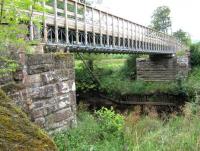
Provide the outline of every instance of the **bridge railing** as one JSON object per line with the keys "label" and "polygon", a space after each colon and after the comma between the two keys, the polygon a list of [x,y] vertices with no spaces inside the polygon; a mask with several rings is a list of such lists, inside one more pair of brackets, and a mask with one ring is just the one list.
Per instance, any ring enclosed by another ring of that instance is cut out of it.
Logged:
{"label": "bridge railing", "polygon": [[[175,38],[169,35],[141,25],[101,10],[92,7],[74,0],[54,0],[53,3],[48,3],[43,2],[42,6],[46,9],[42,12],[34,12],[33,17],[41,16],[43,18],[42,25],[42,29],[37,30],[31,20],[30,27],[30,39],[32,40],[38,37],[42,38],[42,42],[48,45],[59,45],[67,47],[76,48],[72,50],[95,51],[109,52],[136,53],[155,53],[172,54],[176,52],[177,50],[182,49],[181,43]],[[35,36],[39,34],[39,36]]]}

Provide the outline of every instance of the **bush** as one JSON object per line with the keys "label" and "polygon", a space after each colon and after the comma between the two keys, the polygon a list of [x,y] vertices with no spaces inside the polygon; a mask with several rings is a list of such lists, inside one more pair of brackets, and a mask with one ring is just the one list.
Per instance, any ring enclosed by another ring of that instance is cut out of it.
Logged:
{"label": "bush", "polygon": [[109,133],[114,133],[122,130],[122,129],[124,125],[124,117],[119,114],[116,114],[114,110],[113,109],[112,107],[109,111],[109,109],[103,107],[102,109],[96,112],[95,113],[98,119],[98,123],[99,123],[102,129],[103,130],[108,132]]}
{"label": "bush", "polygon": [[199,60],[200,56],[200,43],[196,43],[198,44],[192,44],[190,48],[191,52],[191,63],[192,67],[199,66],[200,66],[200,58]]}
{"label": "bush", "polygon": [[132,55],[130,56],[129,56],[123,68],[122,67],[122,71],[126,77],[127,79],[127,77],[131,79],[136,79],[136,60],[138,56],[139,55]]}
{"label": "bush", "polygon": [[77,89],[76,87],[77,92],[86,93],[90,91],[94,91],[98,89],[98,84],[96,83],[91,75],[91,74],[88,73],[88,70],[83,67],[81,68],[77,68],[76,71],[76,85]]}
{"label": "bush", "polygon": [[124,146],[124,142],[122,130],[123,125],[124,121],[123,117],[121,115],[117,114],[111,108],[111,110],[103,108],[99,111],[95,112],[95,114],[93,115],[87,112],[80,112],[78,115],[78,125],[77,127],[70,130],[61,132],[56,134],[54,134],[54,140],[58,147],[60,151],[67,151],[65,150],[74,151],[87,151],[91,150],[96,151],[122,151]]}

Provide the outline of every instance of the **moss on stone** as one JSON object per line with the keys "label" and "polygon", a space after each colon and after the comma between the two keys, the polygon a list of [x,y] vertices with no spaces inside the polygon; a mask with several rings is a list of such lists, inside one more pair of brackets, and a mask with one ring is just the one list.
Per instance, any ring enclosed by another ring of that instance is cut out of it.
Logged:
{"label": "moss on stone", "polygon": [[19,83],[20,84],[13,82],[15,81],[11,82],[10,82],[6,84],[1,87],[2,90],[7,93],[10,92],[10,93],[24,89],[25,87],[23,84]]}
{"label": "moss on stone", "polygon": [[67,60],[69,58],[69,54],[61,52],[58,52],[54,54],[56,60]]}
{"label": "moss on stone", "polygon": [[26,115],[19,108],[15,106],[12,102],[5,94],[1,89],[0,92],[0,150],[7,151],[11,150],[14,151],[55,151],[57,150],[56,146],[49,136],[42,130],[30,122]]}

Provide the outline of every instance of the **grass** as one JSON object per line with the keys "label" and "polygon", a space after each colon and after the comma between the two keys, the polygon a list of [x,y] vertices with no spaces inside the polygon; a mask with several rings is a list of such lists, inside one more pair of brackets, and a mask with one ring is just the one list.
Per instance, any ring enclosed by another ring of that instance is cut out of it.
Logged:
{"label": "grass", "polygon": [[[135,67],[134,63],[131,63],[128,68],[127,65],[127,59],[125,58],[106,58],[100,57],[104,59],[98,59],[94,61],[94,73],[99,80],[101,84],[100,86],[100,90],[101,90],[112,96],[117,95],[122,95],[141,94],[162,93],[169,93],[173,92],[173,93],[177,91],[177,84],[173,82],[146,82],[142,81],[134,80],[135,76]],[[76,64],[77,81],[84,81],[85,86],[85,81],[89,80],[88,81],[87,83],[91,83],[92,79],[92,77],[88,76],[88,75],[88,73],[84,67],[82,61],[78,60],[77,60],[75,64]],[[79,75],[84,72],[86,72],[82,75],[87,75],[86,77],[80,76]],[[84,87],[83,89],[85,90],[91,86]],[[77,82],[78,86],[79,88],[79,84],[81,85],[81,82]],[[84,78],[89,77],[86,79]],[[93,82],[92,85],[94,84]]]}
{"label": "grass", "polygon": [[[198,105],[189,103],[184,107],[182,116],[177,116],[175,113],[170,115],[170,117],[165,120],[159,119],[157,114],[152,110],[149,111],[147,116],[140,115],[140,108],[136,107],[133,111],[128,114],[121,115],[114,113],[113,119],[118,119],[118,116],[125,118],[121,118],[123,127],[120,129],[111,129],[115,127],[113,123],[109,124],[111,120],[109,114],[100,112],[104,115],[99,118],[96,113],[79,112],[79,116],[78,126],[68,131],[64,131],[54,135],[54,139],[60,151],[68,150],[69,151],[87,151],[91,150],[96,151],[138,151],[186,151],[196,151],[200,150],[200,128],[199,130],[200,122],[200,108]],[[103,117],[106,117],[107,120],[99,120]]]}

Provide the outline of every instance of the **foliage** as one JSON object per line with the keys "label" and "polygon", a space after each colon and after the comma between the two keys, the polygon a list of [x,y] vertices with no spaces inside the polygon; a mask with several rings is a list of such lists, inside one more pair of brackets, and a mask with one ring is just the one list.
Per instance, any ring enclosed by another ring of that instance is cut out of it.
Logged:
{"label": "foliage", "polygon": [[[108,151],[120,151],[124,150],[129,151],[148,151],[155,150],[176,151],[181,150],[185,151],[192,150],[200,150],[199,138],[200,140],[200,131],[199,127],[200,123],[200,105],[193,103],[187,103],[182,110],[183,114],[179,116],[175,113],[173,113],[163,120],[159,119],[153,112],[153,110],[149,112],[147,116],[143,116],[139,113],[141,109],[136,109],[128,114],[123,121],[126,123],[123,126],[123,131],[117,129],[114,134],[112,130],[108,129],[111,125],[114,129],[115,125],[113,121],[116,121],[111,118],[112,116],[115,120],[118,115],[112,113],[112,110],[105,109],[101,109],[97,115],[93,115],[87,112],[80,112],[79,117],[78,127],[75,128],[68,131],[61,132],[54,135],[54,139],[60,150],[61,151],[69,150],[72,151],[86,151],[90,150],[99,151],[103,150]],[[100,123],[99,120],[100,116],[102,118]],[[110,123],[109,119],[112,121]]]}
{"label": "foliage", "polygon": [[190,35],[186,32],[185,32],[181,29],[179,29],[179,30],[173,33],[173,36],[180,40],[181,42],[187,46],[190,46],[191,44],[191,39]]}
{"label": "foliage", "polygon": [[155,10],[153,14],[151,23],[153,28],[156,30],[161,31],[167,33],[168,33],[169,27],[170,29],[172,22],[171,24],[170,13],[171,12],[169,8],[170,7],[165,6],[161,6],[159,7]]}
{"label": "foliage", "polygon": [[[22,51],[26,51],[27,50],[29,45],[26,41],[27,37],[26,37],[28,30],[28,26],[24,25],[29,22],[30,18],[31,18],[32,12],[29,14],[21,10],[29,10],[31,5],[32,5],[34,10],[42,10],[40,3],[43,0],[1,0],[0,9],[0,53],[1,57],[0,59],[1,63],[0,74],[4,74],[8,72],[14,71],[17,67],[17,62],[13,60],[17,59],[16,58],[16,52]],[[37,23],[36,21],[35,24]]]}
{"label": "foliage", "polygon": [[133,79],[131,80],[136,79],[136,69],[137,71],[136,66],[136,60],[138,57],[138,55],[132,55],[128,57],[124,66],[122,69],[122,71],[125,75],[126,77],[131,79]]}
{"label": "foliage", "polygon": [[200,68],[198,67],[194,68],[193,69],[189,76],[185,82],[183,84],[186,89],[187,92],[191,99],[192,98],[198,93],[199,95],[200,89]]}
{"label": "foliage", "polygon": [[109,109],[103,107],[103,108],[95,113],[98,119],[98,121],[101,127],[104,131],[105,132],[113,132],[111,133],[117,132],[121,130],[122,130],[122,129],[124,125],[124,120],[123,116],[119,115],[121,114],[116,114],[114,110],[113,109],[112,107],[109,111]]}
{"label": "foliage", "polygon": [[75,67],[76,75],[76,89],[77,93],[85,93],[93,91],[96,91],[98,89],[98,85],[97,84],[94,80],[90,73],[89,73],[88,69],[85,68],[83,64],[77,64],[76,62],[76,69]]}
{"label": "foliage", "polygon": [[[70,130],[61,132],[56,134],[54,134],[54,139],[60,151],[64,151],[68,150],[73,151],[89,151],[87,150],[103,151],[101,150],[107,151],[111,150],[116,151],[122,151],[124,146],[124,142],[121,129],[117,129],[122,126],[123,120],[122,116],[118,114],[114,113],[114,110],[102,109],[101,111],[97,111],[95,116],[90,114],[91,113],[86,112],[82,112],[78,114],[78,125],[77,127]],[[112,120],[112,122],[108,121],[108,119]],[[111,117],[115,118],[111,119]]]}
{"label": "foliage", "polygon": [[200,58],[199,60],[200,56],[200,43],[195,43],[197,44],[192,44],[190,48],[191,56],[191,63],[192,67],[199,66],[200,66]]}
{"label": "foliage", "polygon": [[82,61],[76,61],[76,76],[77,86],[78,92],[89,92],[99,90],[107,94],[111,97],[115,98],[124,95],[139,94],[143,94],[160,93],[158,92],[165,93],[179,93],[179,89],[180,89],[175,82],[147,82],[136,80],[135,81],[136,75],[136,57],[138,56],[132,55],[134,56],[130,56],[127,60],[123,59],[119,59],[113,58],[108,59],[105,57],[101,57],[107,59],[98,59],[94,61],[94,70],[93,72],[99,80],[100,82],[100,86],[93,80],[91,76],[84,67],[81,62]]}

